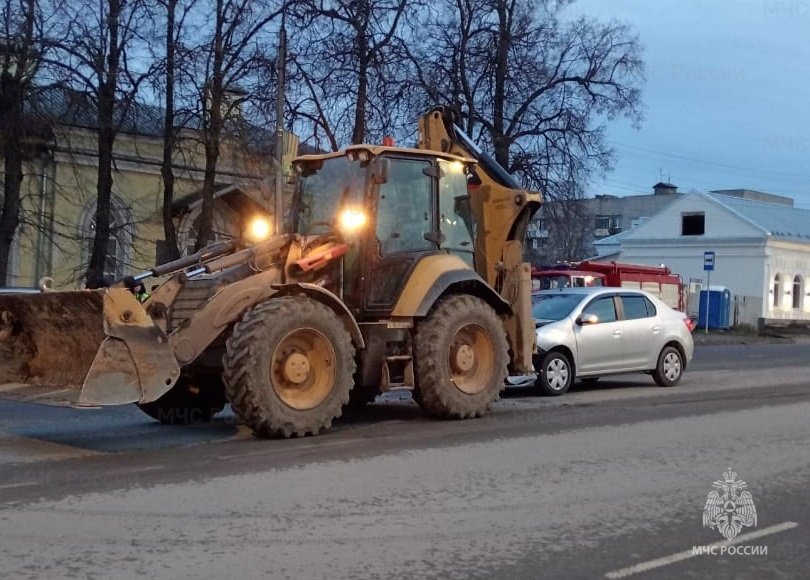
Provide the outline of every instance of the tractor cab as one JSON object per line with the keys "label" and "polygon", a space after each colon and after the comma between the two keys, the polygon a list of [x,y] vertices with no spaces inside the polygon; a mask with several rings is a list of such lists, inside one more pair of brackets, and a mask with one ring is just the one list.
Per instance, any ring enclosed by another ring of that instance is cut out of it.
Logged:
{"label": "tractor cab", "polygon": [[338,291],[347,305],[356,315],[377,317],[391,312],[410,273],[420,259],[433,254],[451,254],[457,256],[470,270],[474,270],[475,231],[467,188],[467,173],[474,161],[462,157],[420,150],[362,145],[351,147],[339,153],[298,157],[295,163],[299,177],[297,192],[292,213],[292,230],[303,239],[312,240],[334,237],[350,245],[340,273],[342,280],[332,291]]}

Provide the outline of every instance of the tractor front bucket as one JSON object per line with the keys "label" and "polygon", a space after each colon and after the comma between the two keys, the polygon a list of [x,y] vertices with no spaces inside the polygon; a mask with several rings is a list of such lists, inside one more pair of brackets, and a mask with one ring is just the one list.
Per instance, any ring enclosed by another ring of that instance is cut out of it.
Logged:
{"label": "tractor front bucket", "polygon": [[159,398],[173,386],[181,372],[166,335],[154,323],[132,294],[126,288],[109,288],[100,290],[49,292],[38,294],[0,294],[0,398],[39,403],[74,406],[88,406],[151,402]]}

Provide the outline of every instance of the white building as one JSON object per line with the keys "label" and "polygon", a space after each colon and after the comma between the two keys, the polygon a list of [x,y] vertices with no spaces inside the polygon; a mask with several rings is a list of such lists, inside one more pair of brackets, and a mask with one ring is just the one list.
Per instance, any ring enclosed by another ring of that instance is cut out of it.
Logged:
{"label": "white building", "polygon": [[758,201],[720,194],[686,193],[635,229],[596,243],[600,254],[604,259],[655,265],[665,264],[683,277],[684,281],[697,280],[707,283],[707,273],[703,269],[704,251],[714,251],[716,257],[710,283],[730,288],[733,303],[732,322],[750,324],[754,326],[785,324],[796,320],[810,325],[810,287],[806,284],[810,277],[810,210],[798,209],[788,205]]}

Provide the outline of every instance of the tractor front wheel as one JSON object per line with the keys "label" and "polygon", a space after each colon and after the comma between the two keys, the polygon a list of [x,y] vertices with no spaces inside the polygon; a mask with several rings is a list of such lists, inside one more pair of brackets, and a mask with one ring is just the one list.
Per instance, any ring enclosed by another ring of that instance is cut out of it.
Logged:
{"label": "tractor front wheel", "polygon": [[227,396],[236,415],[258,435],[264,437],[278,436],[283,437],[314,435],[329,427],[334,419],[341,415],[342,408],[348,401],[355,370],[354,347],[342,321],[330,308],[310,298],[301,296],[287,296],[268,300],[253,307],[235,326],[227,343],[223,363],[223,374]]}

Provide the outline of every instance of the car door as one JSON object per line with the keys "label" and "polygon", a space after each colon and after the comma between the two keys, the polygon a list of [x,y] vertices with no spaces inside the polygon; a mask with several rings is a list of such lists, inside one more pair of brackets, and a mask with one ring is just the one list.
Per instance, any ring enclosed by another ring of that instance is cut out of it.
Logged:
{"label": "car door", "polygon": [[614,371],[622,367],[623,361],[622,324],[618,317],[616,303],[616,295],[612,293],[596,297],[584,306],[580,316],[584,318],[592,315],[596,316],[597,322],[575,325],[575,331],[577,347],[577,373],[597,373]]}
{"label": "car door", "polygon": [[628,294],[620,294],[622,309],[623,326],[622,331],[624,351],[624,357],[628,370],[646,370],[654,368],[661,345],[663,333],[663,326],[654,304],[646,297],[640,294]]}

